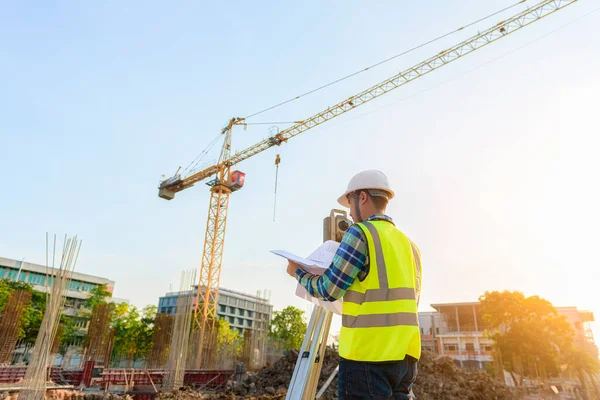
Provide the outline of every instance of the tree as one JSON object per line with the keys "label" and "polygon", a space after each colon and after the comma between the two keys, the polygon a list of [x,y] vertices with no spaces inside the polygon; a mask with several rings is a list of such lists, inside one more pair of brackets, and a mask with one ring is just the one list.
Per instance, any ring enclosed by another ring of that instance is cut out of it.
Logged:
{"label": "tree", "polygon": [[113,324],[115,331],[114,354],[127,357],[127,367],[131,367],[136,359],[147,355],[151,349],[152,331],[156,310],[156,306],[146,306],[140,311],[134,306],[129,306],[123,303],[115,308]]}
{"label": "tree", "polygon": [[[591,385],[596,386],[595,378],[600,372],[600,360],[585,348],[572,347],[568,352],[565,358],[569,369],[575,374],[580,382],[583,392],[587,394],[589,387],[586,382],[588,380],[593,384]],[[586,381],[586,375],[588,379]]]}
{"label": "tree", "polygon": [[19,338],[27,345],[31,345],[35,344],[42,322],[46,307],[46,294],[38,291],[32,290],[32,300],[23,316],[21,331],[19,334]]}
{"label": "tree", "polygon": [[84,304],[84,307],[91,310],[95,305],[100,304],[106,303],[106,298],[111,296],[111,292],[107,291],[107,285],[103,284],[96,287],[91,291],[91,295]]}
{"label": "tree", "polygon": [[[532,377],[548,375],[555,376],[560,373],[560,355],[565,353],[570,349],[574,332],[571,326],[564,316],[560,316],[550,302],[537,296],[525,297],[521,292],[499,292],[495,291],[486,293],[479,298],[484,322],[493,329],[488,335],[494,340],[503,360],[504,368],[510,372],[517,384],[521,384],[524,376]],[[517,380],[515,374],[519,375],[521,379]]]}
{"label": "tree", "polygon": [[288,306],[281,311],[276,311],[272,314],[274,315],[269,328],[269,336],[280,341],[285,350],[294,349],[299,349],[301,345],[307,327],[302,318],[303,314],[302,310],[292,306]]}
{"label": "tree", "polygon": [[66,316],[63,314],[60,319],[61,326],[63,327],[63,333],[61,339],[59,350],[59,354],[65,355],[70,345],[80,339],[84,336],[83,329],[77,326],[76,321],[74,318]]}
{"label": "tree", "polygon": [[22,290],[33,291],[33,286],[30,284],[12,280],[6,279],[0,279],[0,315],[1,315],[5,307],[8,300],[9,295],[15,290]]}
{"label": "tree", "polygon": [[230,345],[236,343],[241,338],[239,332],[232,329],[228,321],[221,319],[215,319],[215,326],[217,330],[217,345]]}
{"label": "tree", "polygon": [[217,348],[216,350],[218,355],[223,354],[228,354],[233,357],[241,355],[243,351],[243,339],[238,331],[232,329],[228,321],[221,319],[215,319],[215,327],[217,330]]}

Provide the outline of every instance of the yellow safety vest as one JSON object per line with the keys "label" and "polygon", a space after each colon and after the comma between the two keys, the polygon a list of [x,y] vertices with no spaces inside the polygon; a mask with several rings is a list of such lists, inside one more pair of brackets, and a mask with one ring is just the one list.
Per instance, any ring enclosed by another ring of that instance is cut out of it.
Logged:
{"label": "yellow safety vest", "polygon": [[362,282],[357,278],[343,295],[342,324],[339,341],[339,355],[347,360],[374,362],[403,360],[407,354],[419,360],[421,353],[421,341],[418,321],[417,306],[420,288],[421,274],[420,254],[416,245],[403,233],[388,221],[368,221],[356,224],[361,228],[367,240],[370,269],[366,277]]}

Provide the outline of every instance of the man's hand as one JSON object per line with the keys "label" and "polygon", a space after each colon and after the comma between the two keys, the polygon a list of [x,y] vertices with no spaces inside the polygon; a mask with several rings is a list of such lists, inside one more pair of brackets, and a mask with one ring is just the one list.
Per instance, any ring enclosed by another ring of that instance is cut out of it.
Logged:
{"label": "man's hand", "polygon": [[290,276],[295,277],[295,273],[298,268],[300,268],[300,265],[292,261],[288,260],[288,263],[287,272]]}

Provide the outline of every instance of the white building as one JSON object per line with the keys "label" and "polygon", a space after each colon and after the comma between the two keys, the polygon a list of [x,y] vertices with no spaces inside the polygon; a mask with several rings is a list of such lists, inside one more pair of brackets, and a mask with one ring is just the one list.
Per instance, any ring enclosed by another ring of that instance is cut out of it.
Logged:
{"label": "white building", "polygon": [[[268,299],[263,298],[253,295],[224,288],[219,288],[219,294],[217,302],[217,318],[228,321],[232,328],[242,334],[248,329],[267,331],[272,316],[273,308]],[[170,314],[175,314],[177,299],[181,294],[190,294],[189,290],[184,292],[175,292],[167,293],[163,296],[159,298],[158,308],[158,312]],[[197,285],[194,289],[195,294],[197,290]],[[195,307],[195,297],[193,305]]]}

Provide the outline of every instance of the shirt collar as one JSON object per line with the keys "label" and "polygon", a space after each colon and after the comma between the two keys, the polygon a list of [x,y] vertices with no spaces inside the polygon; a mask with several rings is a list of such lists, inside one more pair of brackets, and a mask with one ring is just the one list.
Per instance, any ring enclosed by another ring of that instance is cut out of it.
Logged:
{"label": "shirt collar", "polygon": [[382,214],[375,214],[370,217],[366,219],[366,221],[377,220],[384,220],[389,222],[395,225],[392,218],[386,215]]}

